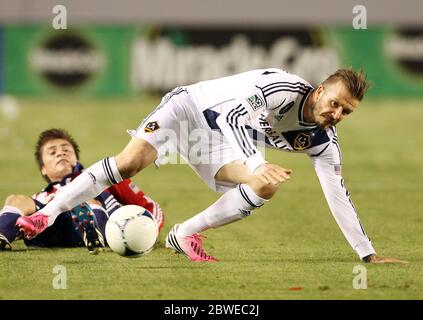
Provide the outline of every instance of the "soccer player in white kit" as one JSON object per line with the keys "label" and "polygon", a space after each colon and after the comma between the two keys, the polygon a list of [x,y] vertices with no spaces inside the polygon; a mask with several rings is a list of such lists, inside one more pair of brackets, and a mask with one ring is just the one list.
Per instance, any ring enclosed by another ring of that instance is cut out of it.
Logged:
{"label": "soccer player in white kit", "polygon": [[[375,263],[402,262],[397,259],[378,257],[360,222],[342,177],[342,158],[336,132],[336,124],[356,110],[369,86],[362,71],[356,72],[350,69],[340,69],[315,88],[299,77],[279,69],[260,69],[214,80],[200,82],[192,85],[177,88],[165,96],[158,107],[144,120],[136,130],[128,130],[133,138],[118,156],[105,158],[91,166],[75,180],[42,210],[32,216],[19,218],[17,225],[29,237],[34,237],[54,222],[57,215],[98,194],[110,186],[133,176],[153,162],[158,164],[172,146],[211,188],[224,194],[215,203],[183,223],[174,225],[166,237],[166,246],[185,255],[193,261],[216,261],[203,250],[201,232],[245,218],[272,198],[282,183],[290,178],[291,170],[267,162],[256,144],[262,143],[269,147],[280,150],[307,154],[311,159],[333,216],[350,245],[363,261]],[[204,138],[199,150],[192,152],[200,136]],[[219,143],[215,143],[216,137],[220,137]]]}

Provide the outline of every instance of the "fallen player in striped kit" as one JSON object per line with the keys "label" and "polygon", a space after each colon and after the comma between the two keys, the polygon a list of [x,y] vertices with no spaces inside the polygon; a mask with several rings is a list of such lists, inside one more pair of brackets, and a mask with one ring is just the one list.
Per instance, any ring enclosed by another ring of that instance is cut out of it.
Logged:
{"label": "fallen player in striped kit", "polygon": [[[93,199],[89,199],[84,203],[64,213],[56,220],[54,224],[34,239],[24,239],[26,246],[49,247],[65,247],[86,246],[90,252],[95,253],[105,245],[104,236],[105,225],[109,216],[123,204],[134,204],[142,206],[151,212],[155,218],[160,228],[163,226],[163,214],[159,205],[143,193],[129,178],[103,192]],[[4,208],[0,211],[0,250],[12,250],[11,244],[20,235],[15,225],[17,220],[21,216],[28,216],[41,209],[55,197],[67,185],[84,170],[82,166],[78,161],[79,157],[79,147],[72,137],[65,131],[60,129],[50,129],[41,133],[37,142],[35,155],[40,171],[48,183],[47,187],[30,197],[23,195],[11,195],[6,199]]]}

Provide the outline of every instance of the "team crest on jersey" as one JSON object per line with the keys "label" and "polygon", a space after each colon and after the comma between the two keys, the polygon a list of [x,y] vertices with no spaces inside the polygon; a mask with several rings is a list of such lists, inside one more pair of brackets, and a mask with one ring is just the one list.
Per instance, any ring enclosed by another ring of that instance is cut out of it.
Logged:
{"label": "team crest on jersey", "polygon": [[302,151],[305,149],[306,149],[311,146],[311,134],[307,134],[303,132],[302,132],[298,134],[294,140],[293,148],[298,151]]}
{"label": "team crest on jersey", "polygon": [[149,133],[153,132],[159,129],[160,128],[157,122],[158,121],[153,121],[155,122],[149,122],[146,126],[145,125],[144,132]]}
{"label": "team crest on jersey", "polygon": [[255,111],[264,106],[264,103],[260,96],[259,96],[256,94],[253,95],[248,98],[247,99],[248,103],[249,103],[254,111]]}

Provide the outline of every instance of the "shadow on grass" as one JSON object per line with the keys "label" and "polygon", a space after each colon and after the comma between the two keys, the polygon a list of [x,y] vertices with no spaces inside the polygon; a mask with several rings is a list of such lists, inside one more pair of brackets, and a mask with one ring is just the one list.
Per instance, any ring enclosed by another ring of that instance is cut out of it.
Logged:
{"label": "shadow on grass", "polygon": [[277,259],[273,258],[265,259],[250,259],[252,258],[245,259],[239,258],[241,259],[222,259],[221,262],[225,262],[238,263],[242,262],[249,263],[253,262],[256,263],[304,263],[308,264],[323,263],[354,263],[358,264],[363,262],[354,259],[348,258],[303,258],[299,257],[297,258],[288,258],[282,259],[284,258]]}
{"label": "shadow on grass", "polygon": [[139,267],[139,269],[144,269],[149,270],[154,269],[169,270],[182,269],[180,270],[187,269],[185,270],[195,269],[194,265],[190,264],[192,265],[178,266],[173,265],[171,266],[151,266]]}

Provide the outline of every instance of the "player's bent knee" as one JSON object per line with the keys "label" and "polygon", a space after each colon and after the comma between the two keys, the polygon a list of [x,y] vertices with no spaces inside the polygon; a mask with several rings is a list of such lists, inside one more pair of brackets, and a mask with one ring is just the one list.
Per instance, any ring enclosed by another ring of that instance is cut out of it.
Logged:
{"label": "player's bent knee", "polygon": [[35,211],[35,206],[34,201],[30,197],[23,195],[16,194],[12,194],[7,197],[5,201],[5,205],[15,207],[19,209],[23,212],[24,215],[31,214]]}
{"label": "player's bent knee", "polygon": [[19,195],[13,194],[7,197],[5,201],[5,205],[17,207],[19,207],[25,199],[27,197],[23,195]]}

